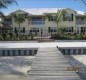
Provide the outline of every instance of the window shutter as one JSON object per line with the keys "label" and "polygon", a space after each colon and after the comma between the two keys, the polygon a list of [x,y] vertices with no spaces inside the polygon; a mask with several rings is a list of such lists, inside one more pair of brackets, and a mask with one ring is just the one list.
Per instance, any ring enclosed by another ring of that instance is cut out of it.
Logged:
{"label": "window shutter", "polygon": [[71,14],[72,22],[73,20],[73,14]]}
{"label": "window shutter", "polygon": [[63,14],[63,21],[65,21],[65,14]]}
{"label": "window shutter", "polygon": [[72,28],[72,33],[73,31],[73,26]]}
{"label": "window shutter", "polygon": [[39,29],[37,29],[37,32],[39,32]]}
{"label": "window shutter", "polygon": [[23,33],[25,33],[25,27],[23,27]]}
{"label": "window shutter", "polygon": [[15,33],[17,33],[17,30],[15,26]]}
{"label": "window shutter", "polygon": [[34,31],[30,30],[30,34],[31,33]]}
{"label": "window shutter", "polygon": [[51,21],[51,16],[48,16],[48,21]]}
{"label": "window shutter", "polygon": [[49,26],[48,31],[50,34],[50,28]]}

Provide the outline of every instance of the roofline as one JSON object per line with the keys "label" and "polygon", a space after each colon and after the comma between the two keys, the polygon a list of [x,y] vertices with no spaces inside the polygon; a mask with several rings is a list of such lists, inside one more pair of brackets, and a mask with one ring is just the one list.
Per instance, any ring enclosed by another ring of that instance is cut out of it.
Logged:
{"label": "roofline", "polygon": [[[22,11],[32,16],[32,15],[37,16],[39,15],[40,16],[48,14],[56,14],[58,12],[51,12],[49,13],[45,12],[42,14],[36,14],[38,15],[30,14],[31,13],[24,11],[26,10],[19,9],[15,11],[10,13],[11,14],[6,15],[9,16],[14,13],[20,10],[21,11]],[[74,10],[70,8],[55,8],[58,10],[56,11],[61,10],[67,10],[68,9],[73,11],[76,12],[76,15],[81,15],[84,16],[85,14],[86,13],[82,14],[79,14],[78,11],[79,10]],[[83,10],[83,12],[84,12],[84,11]]]}
{"label": "roofline", "polygon": [[10,14],[10,15],[18,11],[22,11],[28,14],[29,14],[29,13],[21,9],[19,9],[11,13]]}

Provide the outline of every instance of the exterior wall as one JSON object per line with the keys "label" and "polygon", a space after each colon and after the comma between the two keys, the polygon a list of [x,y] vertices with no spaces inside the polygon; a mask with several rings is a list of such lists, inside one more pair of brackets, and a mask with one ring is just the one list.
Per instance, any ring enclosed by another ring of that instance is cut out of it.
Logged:
{"label": "exterior wall", "polygon": [[[48,34],[46,35],[50,35],[52,34],[48,32],[49,27],[56,27],[57,30],[57,26],[56,21],[48,21],[48,17],[46,17],[45,24],[46,34],[44,35]],[[53,14],[50,15],[55,16],[56,14],[51,13]]]}
{"label": "exterior wall", "polygon": [[[20,26],[21,28],[25,27],[25,30],[29,31],[27,30],[29,30],[28,26],[29,28],[28,19],[26,17],[25,22],[21,23]],[[15,27],[19,28],[19,25],[16,21],[15,23],[15,20],[12,16],[12,21],[13,31],[14,33],[14,29]],[[16,15],[20,14],[24,14],[26,13],[20,10],[17,11],[13,13],[17,14]],[[27,34],[29,33],[28,31]],[[29,15],[29,14],[28,13],[28,15]]]}
{"label": "exterior wall", "polygon": [[61,21],[59,25],[59,26],[66,27],[74,27],[75,30],[75,23],[76,21],[75,16],[76,14],[74,10],[68,9],[66,10],[68,14],[73,14],[73,21]]}
{"label": "exterior wall", "polygon": [[[43,31],[43,35],[46,36],[48,36],[52,34],[48,31],[49,27],[56,27],[57,30],[59,27],[66,27],[64,28],[69,27],[73,27],[73,32],[71,33],[77,33],[77,28],[81,29],[79,28],[84,27],[86,27],[86,18],[84,18],[84,24],[76,24],[77,20],[76,22],[76,15],[77,13],[73,10],[68,8],[67,10],[66,8],[67,13],[69,14],[73,14],[73,21],[64,21],[62,20],[59,24],[59,25],[58,27],[55,21],[48,21],[48,19],[47,14],[43,15],[41,15],[41,17],[45,17],[44,23],[46,24],[37,24],[39,25],[35,24],[37,25],[33,24],[35,25],[30,24],[30,22],[29,18],[27,19],[26,17],[25,22],[21,23],[21,25],[20,25],[22,28],[25,27],[25,34],[30,34],[30,29],[33,28],[39,28],[39,32],[37,34],[39,37],[41,34],[41,29]],[[15,21],[13,17],[12,16],[12,21],[13,31],[14,33],[14,29],[15,27],[19,28],[19,26]],[[16,14],[22,14],[27,13],[21,10],[19,10],[14,12]],[[49,13],[50,15],[54,16],[57,14],[53,13]],[[31,16],[28,12],[28,14],[30,17],[31,19]],[[82,15],[81,17],[83,17]],[[36,15],[35,14],[35,16],[36,16]],[[80,32],[79,31],[79,33],[80,33]],[[35,33],[34,32],[34,34],[35,34]]]}
{"label": "exterior wall", "polygon": [[[81,29],[82,27],[86,27],[86,15],[82,15],[81,17],[81,15],[77,15],[76,18],[76,29],[78,32],[79,35],[81,33]],[[77,20],[78,18],[81,19],[80,21]],[[85,32],[86,35],[86,30],[84,30]],[[84,20],[82,20],[82,19],[83,19]]]}

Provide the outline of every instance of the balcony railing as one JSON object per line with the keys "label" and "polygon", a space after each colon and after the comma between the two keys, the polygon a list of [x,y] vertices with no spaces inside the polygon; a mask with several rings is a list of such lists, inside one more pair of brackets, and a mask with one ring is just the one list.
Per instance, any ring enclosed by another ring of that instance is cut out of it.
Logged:
{"label": "balcony railing", "polygon": [[76,23],[77,25],[81,25],[86,24],[85,22],[81,21],[77,21]]}
{"label": "balcony railing", "polygon": [[45,21],[29,21],[29,24],[34,25],[44,25],[45,23]]}
{"label": "balcony railing", "polygon": [[5,22],[6,24],[11,25],[12,25],[12,22]]}

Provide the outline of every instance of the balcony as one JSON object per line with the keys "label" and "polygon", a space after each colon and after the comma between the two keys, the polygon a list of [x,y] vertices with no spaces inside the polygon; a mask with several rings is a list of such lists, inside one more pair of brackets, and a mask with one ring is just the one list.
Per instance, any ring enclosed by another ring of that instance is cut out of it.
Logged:
{"label": "balcony", "polygon": [[45,21],[29,21],[29,24],[32,25],[44,25],[45,23]]}
{"label": "balcony", "polygon": [[86,24],[86,23],[82,21],[78,21],[77,20],[76,25],[81,25]]}

